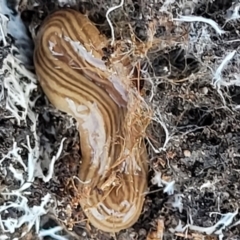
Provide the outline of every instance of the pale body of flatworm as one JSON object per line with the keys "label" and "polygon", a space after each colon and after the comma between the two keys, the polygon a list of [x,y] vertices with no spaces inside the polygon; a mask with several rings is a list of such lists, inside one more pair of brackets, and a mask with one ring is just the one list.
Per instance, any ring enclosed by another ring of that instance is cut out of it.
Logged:
{"label": "pale body of flatworm", "polygon": [[90,223],[100,230],[107,232],[116,232],[129,227],[137,221],[141,213],[147,187],[147,174],[148,170],[146,149],[142,137],[147,124],[143,123],[141,119],[142,109],[136,100],[137,93],[131,86],[129,78],[131,74],[131,67],[124,65],[120,58],[114,57],[114,62],[111,66],[107,65],[102,60],[103,53],[102,48],[106,46],[107,41],[106,37],[100,34],[98,30],[87,17],[73,10],[65,9],[55,12],[46,18],[39,30],[36,41],[34,56],[34,61],[37,77],[44,92],[52,104],[58,109],[71,115],[77,120],[80,137],[81,153],[82,155],[78,179],[79,202]]}

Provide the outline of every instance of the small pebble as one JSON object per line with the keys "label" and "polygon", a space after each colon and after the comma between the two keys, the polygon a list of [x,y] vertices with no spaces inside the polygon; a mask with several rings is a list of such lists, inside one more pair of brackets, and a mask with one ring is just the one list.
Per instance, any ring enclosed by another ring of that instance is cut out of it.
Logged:
{"label": "small pebble", "polygon": [[190,157],[191,156],[191,152],[188,150],[184,150],[184,152],[183,152],[185,157]]}
{"label": "small pebble", "polygon": [[203,87],[201,90],[201,91],[205,96],[208,92],[208,88],[207,87]]}

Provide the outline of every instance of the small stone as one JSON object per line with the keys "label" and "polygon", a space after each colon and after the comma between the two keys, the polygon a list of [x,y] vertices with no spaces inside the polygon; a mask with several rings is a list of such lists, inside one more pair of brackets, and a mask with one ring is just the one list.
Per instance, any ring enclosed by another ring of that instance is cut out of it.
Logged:
{"label": "small stone", "polygon": [[190,157],[191,156],[191,152],[188,150],[184,150],[184,152],[183,152],[185,157]]}
{"label": "small stone", "polygon": [[208,92],[208,88],[207,87],[203,87],[201,90],[201,91],[205,96]]}

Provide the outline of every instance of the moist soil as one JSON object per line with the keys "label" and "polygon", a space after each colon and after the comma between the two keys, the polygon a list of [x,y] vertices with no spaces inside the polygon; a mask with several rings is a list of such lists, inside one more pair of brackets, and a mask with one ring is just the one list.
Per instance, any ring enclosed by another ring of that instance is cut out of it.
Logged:
{"label": "moist soil", "polygon": [[[240,225],[236,224],[240,218],[240,214],[236,213],[231,222],[224,221],[209,233],[207,229],[217,224],[224,214],[233,213],[239,208],[240,190],[239,176],[240,166],[240,114],[238,107],[240,100],[240,84],[222,85],[217,84],[214,75],[228,53],[237,51],[221,72],[221,79],[228,83],[231,79],[239,79],[239,35],[240,27],[238,19],[230,19],[240,5],[237,1],[168,1],[131,0],[124,3],[123,7],[115,10],[110,15],[115,31],[116,39],[132,39],[133,35],[136,41],[149,42],[148,29],[154,24],[154,45],[141,60],[141,79],[143,83],[142,90],[146,101],[154,111],[154,117],[148,129],[146,142],[149,158],[149,174],[148,183],[149,189],[141,216],[132,227],[114,235],[101,232],[88,224],[81,209],[76,207],[68,211],[68,207],[77,196],[71,183],[72,176],[77,175],[81,153],[79,146],[79,138],[74,121],[64,114],[58,111],[50,104],[40,88],[33,95],[41,94],[33,110],[38,113],[37,132],[40,138],[40,145],[44,146],[47,140],[51,157],[55,155],[64,136],[66,139],[61,156],[55,163],[54,176],[48,183],[36,179],[30,190],[32,194],[28,196],[29,206],[39,205],[42,197],[48,193],[52,194],[57,202],[61,202],[61,206],[57,206],[57,214],[49,213],[41,218],[41,228],[51,228],[58,225],[64,226],[63,235],[69,234],[67,239],[119,239],[160,239],[218,239],[221,231],[224,239],[240,239]],[[5,155],[12,147],[13,139],[20,144],[26,144],[26,135],[32,136],[28,123],[17,124],[14,118],[10,118],[3,98],[0,113],[0,152]],[[68,6],[53,0],[32,0],[21,3],[21,16],[31,36],[33,31],[37,31],[44,18],[53,11],[59,8]],[[105,35],[111,39],[111,30],[106,19],[106,13],[109,8],[118,4],[118,1],[69,1],[68,5],[87,15]],[[191,15],[213,20],[225,33],[219,34],[210,24],[198,21],[190,22],[173,21],[173,18],[180,18],[180,15]],[[18,184],[10,174],[5,178],[0,180],[1,185],[12,189]],[[2,61],[10,50],[2,44],[0,48],[0,54]],[[39,239],[33,228],[23,239]],[[1,218],[18,217],[21,213],[12,210]],[[202,227],[200,232],[189,229],[182,230],[187,224]],[[157,173],[161,173],[162,182],[155,184],[154,177]],[[13,233],[10,238],[19,237],[24,228],[20,228],[18,232]],[[21,152],[22,159],[27,159],[27,150]],[[9,0],[9,7],[16,8],[16,3]],[[14,39],[9,35],[7,41],[14,45]],[[47,235],[44,239],[55,239]],[[157,232],[159,236],[151,237]],[[0,198],[0,204],[5,200]]]}

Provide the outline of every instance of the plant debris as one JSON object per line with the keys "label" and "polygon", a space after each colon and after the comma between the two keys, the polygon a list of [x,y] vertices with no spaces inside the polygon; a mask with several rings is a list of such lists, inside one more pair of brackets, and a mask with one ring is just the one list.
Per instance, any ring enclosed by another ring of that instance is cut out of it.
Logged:
{"label": "plant debris", "polygon": [[[177,0],[139,1],[94,0],[90,1],[72,0],[34,0],[12,1],[0,0],[0,169],[0,239],[57,239],[61,240],[66,239],[159,239],[163,240],[182,239],[240,239],[240,220],[239,207],[240,189],[239,185],[240,157],[240,90],[239,13],[240,5],[239,1]],[[87,15],[109,39],[110,48],[106,50],[106,54],[111,54],[111,42],[123,40],[123,48],[130,53],[132,58],[139,62],[139,75],[144,84],[142,90],[144,99],[153,111],[153,118],[146,134],[146,141],[149,157],[149,188],[141,217],[135,225],[115,235],[103,233],[89,225],[83,213],[74,200],[78,198],[74,183],[76,179],[81,153],[76,125],[74,119],[54,109],[42,92],[35,77],[32,62],[33,44],[30,37],[35,35],[43,19],[54,10],[63,7],[72,7]],[[141,49],[136,48],[135,41],[142,42]]]}

